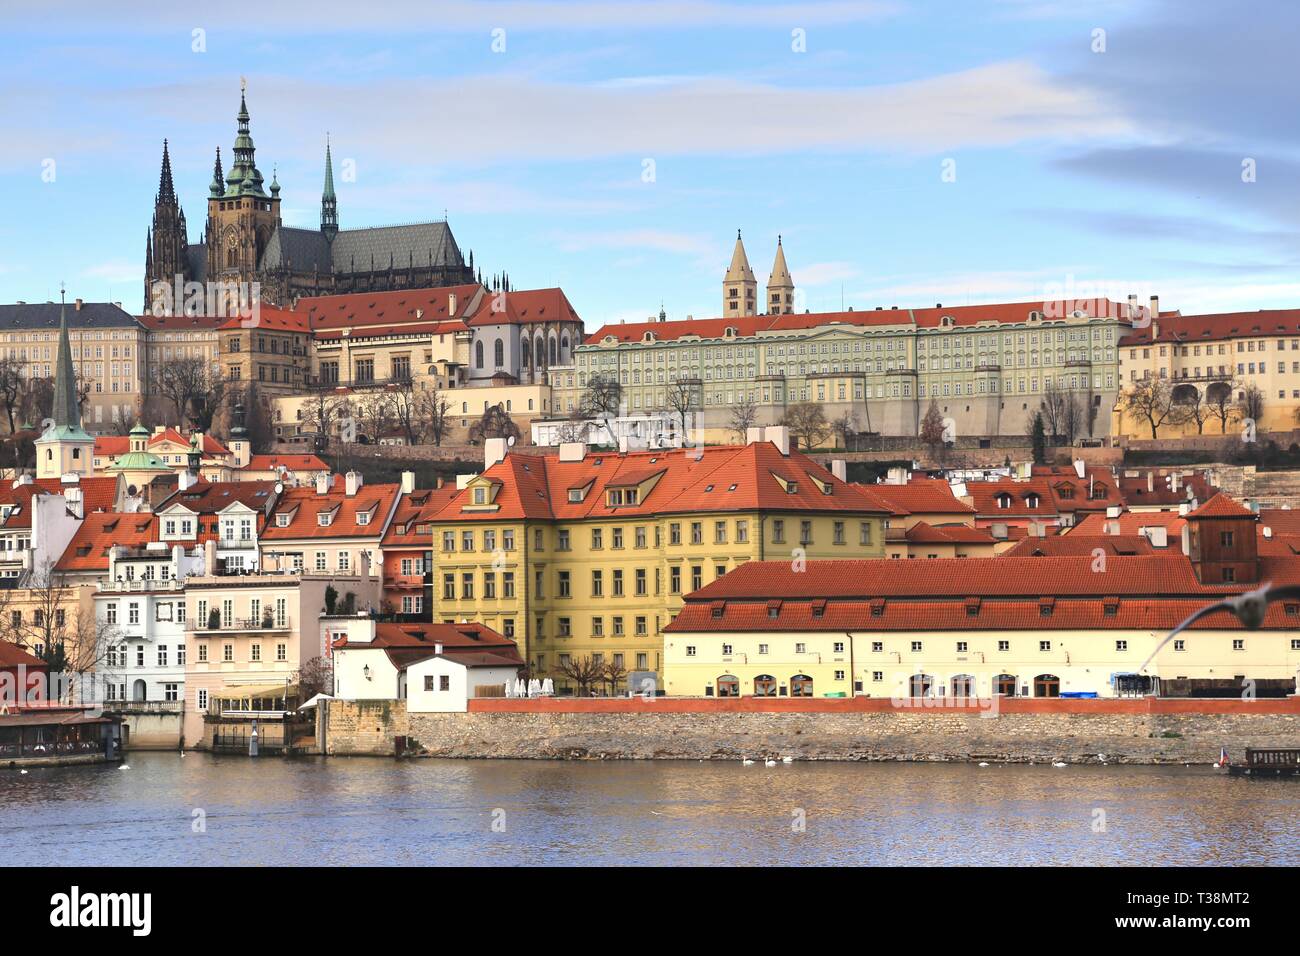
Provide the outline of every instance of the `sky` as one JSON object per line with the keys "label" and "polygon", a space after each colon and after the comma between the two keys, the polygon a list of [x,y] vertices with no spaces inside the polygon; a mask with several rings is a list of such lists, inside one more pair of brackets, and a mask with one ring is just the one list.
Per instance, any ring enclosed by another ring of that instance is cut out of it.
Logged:
{"label": "sky", "polygon": [[326,136],[331,140],[342,228],[447,218],[460,246],[485,273],[507,271],[515,288],[562,286],[591,331],[607,322],[719,314],[722,278],[739,228],[761,287],[781,236],[802,309],[917,307],[1135,294],[1190,313],[1300,306],[1300,76],[1293,39],[1300,34],[1300,4],[1280,2],[1004,0],[765,3],[724,0],[469,2],[319,0],[246,7],[137,0],[129,4],[66,0],[56,6],[0,0],[0,84],[0,303],[78,297],[141,309],[145,247],[165,137],[193,243],[199,241],[216,147],[228,169],[243,78],[259,169],[278,178],[286,225],[317,226]]}

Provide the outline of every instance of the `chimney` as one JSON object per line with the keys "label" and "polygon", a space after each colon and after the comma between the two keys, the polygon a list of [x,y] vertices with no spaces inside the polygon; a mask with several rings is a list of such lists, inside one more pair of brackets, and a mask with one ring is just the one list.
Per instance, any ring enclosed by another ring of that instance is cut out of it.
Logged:
{"label": "chimney", "polygon": [[1185,517],[1189,512],[1191,510],[1188,502],[1181,502],[1178,507],[1178,513],[1180,517]]}
{"label": "chimney", "polygon": [[1262,530],[1263,536],[1267,539],[1272,539],[1273,535],[1272,527],[1265,526]]}
{"label": "chimney", "polygon": [[843,459],[835,459],[830,462],[830,470],[834,477],[838,479],[842,482],[847,482],[847,462]]}
{"label": "chimney", "polygon": [[1078,478],[1083,479],[1086,473],[1086,463],[1081,459],[1076,459],[1073,463],[1074,469]]}
{"label": "chimney", "polygon": [[172,564],[173,578],[179,581],[183,578],[182,567],[185,550],[183,545],[179,544],[174,544],[171,550],[172,554]]}
{"label": "chimney", "polygon": [[1108,521],[1105,525],[1105,534],[1112,536],[1118,536],[1121,532],[1121,527],[1119,521]]}
{"label": "chimney", "polygon": [[561,462],[567,462],[582,461],[585,456],[586,445],[582,442],[563,442],[559,444],[559,455],[558,460]]}
{"label": "chimney", "polygon": [[178,473],[178,491],[185,491],[196,482],[196,478],[188,469]]}
{"label": "chimney", "polygon": [[444,478],[441,476],[437,476],[435,480],[435,489],[441,489],[444,484]]}
{"label": "chimney", "polygon": [[1147,490],[1149,494],[1154,491],[1154,471],[1148,471],[1147,476]]}
{"label": "chimney", "polygon": [[765,439],[775,445],[783,456],[788,456],[790,452],[790,435],[788,427],[784,426],[767,426],[764,431]]}
{"label": "chimney", "polygon": [[627,454],[629,449],[629,441],[627,436],[618,436],[618,450],[620,454]]}
{"label": "chimney", "polygon": [[746,428],[746,444],[751,445],[762,441],[764,429],[760,426],[751,426]]}
{"label": "chimney", "polygon": [[489,469],[506,458],[508,451],[508,443],[506,438],[487,438],[484,443],[484,470]]}
{"label": "chimney", "polygon": [[1135,322],[1139,319],[1138,308],[1138,296],[1135,294],[1128,294],[1128,317],[1131,322]]}
{"label": "chimney", "polygon": [[75,301],[74,311],[81,311],[83,304],[83,300],[80,298],[76,298]]}
{"label": "chimney", "polygon": [[84,518],[83,505],[82,490],[79,485],[66,485],[63,489],[66,507],[78,518]]}
{"label": "chimney", "polygon": [[159,435],[166,431],[167,426],[163,425],[155,425],[153,429],[153,435]]}
{"label": "chimney", "polygon": [[1146,529],[1146,535],[1153,548],[1163,548],[1167,547],[1168,541],[1168,529],[1164,526],[1154,526]]}
{"label": "chimney", "polygon": [[12,484],[13,489],[21,486],[34,484],[34,478],[29,474],[22,474],[15,479]]}
{"label": "chimney", "polygon": [[[206,575],[212,575],[216,573],[216,540],[211,538],[204,542],[204,560],[203,573]],[[199,626],[205,626],[205,622],[201,622]]]}
{"label": "chimney", "polygon": [[435,655],[440,656],[444,653],[444,645],[440,642],[435,643]]}
{"label": "chimney", "polygon": [[349,470],[345,476],[345,492],[348,497],[354,497],[363,483],[363,478],[361,474],[355,471]]}
{"label": "chimney", "polygon": [[315,481],[316,495],[324,495],[329,492],[331,483],[331,475],[327,472],[317,474]]}
{"label": "chimney", "polygon": [[401,493],[405,495],[409,495],[413,493],[415,489],[415,476],[413,471],[401,471],[400,481]]}
{"label": "chimney", "polygon": [[449,318],[455,318],[456,316],[457,298],[455,293],[449,293],[448,298],[448,312]]}

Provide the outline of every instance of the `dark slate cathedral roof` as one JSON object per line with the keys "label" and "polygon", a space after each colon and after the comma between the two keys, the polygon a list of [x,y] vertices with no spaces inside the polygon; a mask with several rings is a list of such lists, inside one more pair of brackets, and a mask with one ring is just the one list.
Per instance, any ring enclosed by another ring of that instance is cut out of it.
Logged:
{"label": "dark slate cathedral roof", "polygon": [[331,244],[322,231],[281,226],[271,237],[259,266],[262,271],[286,269],[298,272],[316,271],[341,275],[390,268],[401,269],[409,267],[464,267],[463,258],[445,220],[413,224],[340,230]]}

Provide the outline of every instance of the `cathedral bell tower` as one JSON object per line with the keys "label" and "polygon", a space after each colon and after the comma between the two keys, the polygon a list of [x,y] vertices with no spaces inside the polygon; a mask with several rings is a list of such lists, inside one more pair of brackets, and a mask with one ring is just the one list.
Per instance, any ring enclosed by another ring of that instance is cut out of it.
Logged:
{"label": "cathedral bell tower", "polygon": [[[187,255],[187,232],[185,218],[175,193],[167,140],[164,142],[159,188],[156,195],[154,216],[147,236],[144,299],[144,309],[150,311],[153,301],[153,287],[155,283],[166,283],[169,290],[179,274],[184,282],[192,278]],[[173,301],[173,292],[160,299],[167,303]]]}
{"label": "cathedral bell tower", "polygon": [[210,189],[206,235],[207,243],[207,278],[224,283],[253,283],[259,279],[258,271],[263,254],[280,222],[279,185],[273,179],[269,194],[264,188],[264,180],[255,163],[255,149],[252,141],[244,85],[241,81],[241,101],[237,121],[237,135],[233,149],[233,162],[222,183],[219,154]]}

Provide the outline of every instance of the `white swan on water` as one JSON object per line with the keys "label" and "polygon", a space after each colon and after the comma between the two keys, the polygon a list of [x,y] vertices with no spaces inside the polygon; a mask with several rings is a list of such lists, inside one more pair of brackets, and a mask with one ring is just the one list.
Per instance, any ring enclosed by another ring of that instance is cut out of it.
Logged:
{"label": "white swan on water", "polygon": [[754,761],[751,759],[746,757],[742,759],[742,765],[746,766],[750,766],[754,764]]}
{"label": "white swan on water", "polygon": [[773,767],[777,765],[777,761],[772,758],[766,758],[764,762],[766,767]]}

